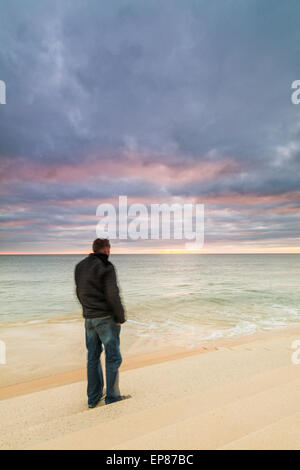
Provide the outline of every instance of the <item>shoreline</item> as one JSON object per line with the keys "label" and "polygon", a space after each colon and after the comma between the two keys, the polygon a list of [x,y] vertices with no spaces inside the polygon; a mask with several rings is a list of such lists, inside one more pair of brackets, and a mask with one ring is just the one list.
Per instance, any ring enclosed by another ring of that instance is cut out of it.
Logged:
{"label": "shoreline", "polygon": [[[188,357],[210,353],[214,351],[229,350],[233,349],[242,345],[247,345],[255,342],[266,341],[287,336],[295,336],[295,339],[300,339],[300,325],[295,325],[278,328],[252,334],[214,340],[209,340],[203,341],[203,345],[192,348],[184,347],[171,347],[160,349],[150,352],[142,352],[139,354],[123,354],[123,362],[120,368],[121,373],[126,371],[145,367],[170,361],[174,361]],[[36,392],[84,381],[86,380],[86,367],[71,369],[67,368],[59,373],[51,374],[29,380],[19,382],[0,387],[0,401],[11,398],[29,394]],[[291,355],[293,351],[291,348]]]}

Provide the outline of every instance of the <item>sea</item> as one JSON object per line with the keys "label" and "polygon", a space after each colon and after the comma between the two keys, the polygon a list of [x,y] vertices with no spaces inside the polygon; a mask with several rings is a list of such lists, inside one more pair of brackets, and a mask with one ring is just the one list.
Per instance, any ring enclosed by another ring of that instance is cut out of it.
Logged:
{"label": "sea", "polygon": [[[116,267],[121,295],[127,312],[128,324],[138,337],[144,338],[161,337],[166,341],[175,337],[181,339],[184,344],[190,343],[195,345],[205,340],[234,337],[292,325],[300,323],[300,254],[151,254],[122,254],[109,257]],[[74,284],[74,267],[85,255],[1,255],[0,260],[1,265],[0,276],[0,326],[30,324],[48,322],[74,322],[81,319],[81,308],[76,298]]]}

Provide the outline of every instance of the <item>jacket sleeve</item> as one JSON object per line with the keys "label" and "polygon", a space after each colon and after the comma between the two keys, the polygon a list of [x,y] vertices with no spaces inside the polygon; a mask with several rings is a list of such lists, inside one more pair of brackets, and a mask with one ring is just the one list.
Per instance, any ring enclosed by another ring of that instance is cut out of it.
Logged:
{"label": "jacket sleeve", "polygon": [[75,287],[76,293],[77,298],[80,303],[79,293],[78,286],[78,268],[76,265],[74,272]]}
{"label": "jacket sleeve", "polygon": [[116,274],[114,266],[110,264],[106,273],[104,286],[105,290],[105,297],[107,302],[113,313],[113,317],[116,323],[124,323],[126,320],[124,308],[120,297],[119,290],[117,282]]}

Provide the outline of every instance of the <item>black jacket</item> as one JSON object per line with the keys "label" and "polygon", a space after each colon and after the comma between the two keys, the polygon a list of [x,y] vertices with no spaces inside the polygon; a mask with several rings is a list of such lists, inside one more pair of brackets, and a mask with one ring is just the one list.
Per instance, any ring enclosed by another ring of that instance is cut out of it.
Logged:
{"label": "black jacket", "polygon": [[112,263],[108,260],[108,256],[103,253],[93,253],[77,264],[75,271],[76,294],[83,308],[83,316],[86,318],[99,318],[111,315],[116,323],[123,323],[126,321],[124,309],[120,298],[115,269]]}

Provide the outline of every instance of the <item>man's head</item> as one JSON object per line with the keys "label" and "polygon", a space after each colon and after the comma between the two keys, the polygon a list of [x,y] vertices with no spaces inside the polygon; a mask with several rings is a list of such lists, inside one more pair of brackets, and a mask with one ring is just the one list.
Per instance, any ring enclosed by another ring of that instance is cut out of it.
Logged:
{"label": "man's head", "polygon": [[93,252],[96,253],[103,253],[107,255],[111,254],[110,253],[110,242],[108,239],[104,239],[98,238],[94,240],[93,245]]}

